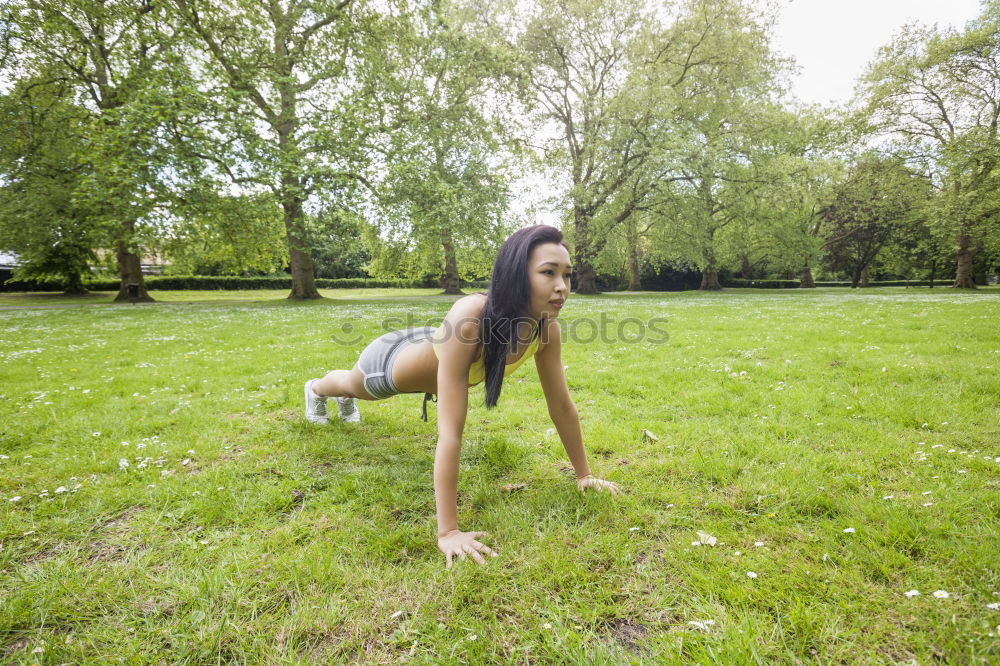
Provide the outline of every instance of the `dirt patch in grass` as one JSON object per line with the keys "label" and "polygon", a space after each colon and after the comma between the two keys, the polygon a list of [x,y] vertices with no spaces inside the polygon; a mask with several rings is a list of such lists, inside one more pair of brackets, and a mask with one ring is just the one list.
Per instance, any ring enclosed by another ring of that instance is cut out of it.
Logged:
{"label": "dirt patch in grass", "polygon": [[229,461],[237,459],[243,456],[246,452],[241,446],[235,446],[230,449],[226,451],[219,456],[219,460],[224,461]]}
{"label": "dirt patch in grass", "polygon": [[122,555],[126,550],[123,546],[95,542],[90,544],[91,553],[87,560],[87,565],[93,565],[104,562],[111,562],[120,560]]}
{"label": "dirt patch in grass", "polygon": [[5,645],[3,649],[5,656],[9,656],[15,653],[25,649],[29,646],[30,642],[27,638],[20,638]]}
{"label": "dirt patch in grass", "polygon": [[172,616],[177,607],[177,603],[171,600],[157,599],[150,597],[139,602],[138,607],[143,615],[155,615]]}
{"label": "dirt patch in grass", "polygon": [[124,528],[134,515],[144,510],[146,507],[137,505],[130,507],[120,514],[103,522],[98,521],[94,529],[106,529],[119,530]]}
{"label": "dirt patch in grass", "polygon": [[613,618],[600,621],[598,625],[598,631],[609,636],[616,642],[634,652],[639,649],[638,643],[647,633],[650,627],[633,619],[625,618]]}
{"label": "dirt patch in grass", "polygon": [[54,546],[54,547],[41,550],[30,554],[21,560],[20,564],[25,566],[37,564],[56,557],[60,550],[58,546]]}

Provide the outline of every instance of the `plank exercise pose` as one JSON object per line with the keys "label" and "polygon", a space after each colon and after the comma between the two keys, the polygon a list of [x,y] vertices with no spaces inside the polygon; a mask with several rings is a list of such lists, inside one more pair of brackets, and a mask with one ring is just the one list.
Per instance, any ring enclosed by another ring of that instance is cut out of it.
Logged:
{"label": "plank exercise pose", "polygon": [[561,358],[560,328],[557,318],[570,293],[571,262],[560,230],[547,224],[521,228],[504,241],[496,259],[488,292],[471,294],[456,300],[440,327],[425,327],[388,332],[373,341],[363,350],[353,370],[336,370],[305,384],[305,418],[316,423],[327,423],[326,398],[336,397],[340,419],[354,423],[361,419],[353,399],[378,400],[400,393],[425,393],[423,409],[426,421],[426,402],[434,393],[438,396],[438,441],[435,455],[434,478],[438,527],[438,548],[445,554],[448,569],[455,554],[464,560],[467,554],[484,565],[483,553],[496,556],[494,551],[476,539],[487,533],[459,531],[457,521],[457,485],[462,435],[467,414],[469,388],[485,381],[485,403],[488,409],[496,406],[504,381],[527,357],[533,356],[550,415],[575,470],[579,489],[609,490],[615,496],[620,492],[616,484],[592,476],[583,446],[578,413],[568,391]]}

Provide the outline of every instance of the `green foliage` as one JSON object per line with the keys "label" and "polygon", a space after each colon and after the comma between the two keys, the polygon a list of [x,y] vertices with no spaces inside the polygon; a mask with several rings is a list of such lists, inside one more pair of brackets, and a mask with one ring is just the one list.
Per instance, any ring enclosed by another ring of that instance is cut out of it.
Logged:
{"label": "green foliage", "polygon": [[983,12],[963,30],[942,30],[909,26],[880,51],[863,81],[864,110],[870,131],[888,136],[906,148],[912,163],[931,178],[937,193],[934,207],[937,213],[929,218],[929,234],[936,238],[935,243],[950,242],[953,250],[960,246],[962,237],[970,239],[973,253],[987,252],[994,262],[1000,262],[1000,197],[1000,136],[997,119],[1000,106],[1000,90],[995,83],[1000,79],[1000,3],[992,0],[983,3]]}
{"label": "green foliage", "polygon": [[[190,276],[178,275],[168,276],[146,276],[145,281],[149,290],[234,290],[287,289],[291,288],[291,277]],[[326,279],[316,279],[316,287],[333,289],[370,288],[411,288],[432,286],[427,280],[352,278]],[[2,285],[2,291],[58,291],[66,289],[66,282],[54,280],[23,280],[12,278]],[[84,279],[83,284],[86,288],[95,291],[117,290],[120,286],[118,280],[102,279]],[[464,284],[477,288],[482,288],[488,285],[485,281]]]}
{"label": "green foliage", "polygon": [[182,203],[174,208],[175,217],[167,222],[160,233],[159,248],[170,260],[169,272],[180,274],[237,274],[251,272],[270,273],[287,266],[288,256],[280,208],[272,194],[266,193],[255,195],[227,196],[221,195],[206,187],[189,193]]}
{"label": "green foliage", "polygon": [[12,84],[0,102],[0,246],[25,260],[18,276],[65,283],[78,290],[95,263],[112,261],[120,248],[134,255],[157,251],[180,273],[266,274],[289,267],[296,283],[309,274],[330,278],[367,275],[422,281],[479,280],[488,276],[498,247],[514,228],[530,221],[511,214],[511,181],[530,167],[556,177],[558,210],[580,277],[616,286],[652,266],[674,265],[775,276],[817,267],[828,248],[828,264],[845,269],[843,228],[832,228],[829,206],[853,187],[845,172],[862,164],[849,156],[879,134],[882,156],[899,155],[932,186],[921,216],[898,226],[868,263],[898,275],[937,275],[964,241],[979,271],[1000,263],[1000,141],[995,109],[1000,108],[1000,2],[983,2],[981,15],[963,29],[906,28],[878,54],[862,84],[862,107],[852,116],[796,105],[785,98],[790,68],[770,43],[776,6],[743,0],[680,0],[666,8],[651,2],[568,0],[482,3],[474,0],[255,2],[88,0],[9,0],[0,32],[0,72]]}
{"label": "green foliage", "polygon": [[885,245],[908,232],[908,227],[921,224],[927,213],[926,203],[930,194],[930,183],[919,174],[910,170],[902,159],[891,159],[873,155],[865,155],[858,162],[847,179],[836,187],[832,200],[823,213],[829,224],[830,239],[826,243],[825,263],[830,270],[848,271],[856,285],[862,271],[870,265]]}
{"label": "green foliage", "polygon": [[111,237],[108,231],[78,200],[86,173],[77,153],[78,147],[86,135],[87,110],[73,103],[70,88],[47,85],[44,77],[19,80],[6,95],[0,96],[0,123],[4,128],[0,138],[0,249],[15,252],[21,263],[15,273],[15,278],[28,279],[59,277],[69,291],[82,291],[82,278],[90,273],[89,264],[98,260],[93,250]]}
{"label": "green foliage", "polygon": [[362,230],[365,226],[365,221],[358,213],[342,208],[326,208],[314,216],[307,214],[306,223],[316,278],[345,278],[366,276],[364,266],[370,259],[370,255],[364,246]]}
{"label": "green foliage", "polygon": [[675,109],[671,116],[672,142],[664,155],[673,181],[650,207],[660,224],[653,230],[657,256],[684,258],[709,272],[755,253],[768,236],[766,226],[740,224],[759,217],[757,198],[772,180],[778,157],[789,152],[794,123],[778,102],[786,63],[771,49],[767,18],[743,2],[691,2],[691,13],[682,24],[687,40],[707,31],[710,39],[704,66],[688,72],[683,86],[677,87]]}
{"label": "green foliage", "polygon": [[445,280],[474,279],[489,275],[497,248],[515,227],[507,217],[513,120],[508,107],[519,91],[519,65],[513,50],[501,40],[489,16],[460,2],[434,2],[416,6],[408,22],[399,26],[394,54],[386,59],[381,82],[391,129],[385,150],[386,167],[373,176],[379,213],[366,240],[372,257],[367,269],[374,275],[437,275]]}

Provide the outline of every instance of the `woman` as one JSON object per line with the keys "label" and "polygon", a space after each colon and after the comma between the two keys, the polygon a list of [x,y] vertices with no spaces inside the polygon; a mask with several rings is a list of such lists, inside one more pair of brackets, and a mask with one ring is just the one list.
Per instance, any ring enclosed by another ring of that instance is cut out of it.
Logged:
{"label": "woman", "polygon": [[352,423],[361,419],[353,399],[378,400],[400,393],[425,393],[423,417],[426,421],[426,399],[438,395],[438,440],[435,457],[434,478],[438,525],[438,544],[450,569],[453,557],[470,555],[480,564],[486,563],[481,553],[496,556],[494,551],[476,539],[487,533],[459,531],[457,523],[457,485],[461,439],[467,413],[469,388],[485,380],[485,403],[488,409],[497,405],[504,378],[533,355],[550,416],[576,471],[578,489],[608,490],[617,497],[618,486],[591,475],[585,453],[577,410],[571,399],[563,371],[558,315],[570,293],[570,258],[560,230],[544,224],[516,230],[503,244],[496,259],[488,292],[471,294],[456,300],[440,328],[427,327],[389,332],[366,346],[353,370],[334,370],[321,379],[312,379],[305,384],[306,418],[312,422],[326,423],[326,397],[337,397],[339,418]]}

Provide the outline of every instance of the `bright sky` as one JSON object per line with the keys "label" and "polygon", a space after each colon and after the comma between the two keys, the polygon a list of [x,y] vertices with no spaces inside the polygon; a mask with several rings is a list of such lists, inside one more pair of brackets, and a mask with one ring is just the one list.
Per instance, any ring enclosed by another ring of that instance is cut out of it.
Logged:
{"label": "bright sky", "polygon": [[889,42],[892,36],[905,24],[915,22],[960,28],[979,13],[979,0],[781,0],[783,5],[778,24],[775,29],[775,47],[784,54],[794,56],[802,72],[793,79],[792,93],[804,102],[817,103],[843,103],[851,98],[856,80],[863,74],[867,64],[874,58],[879,47]]}

